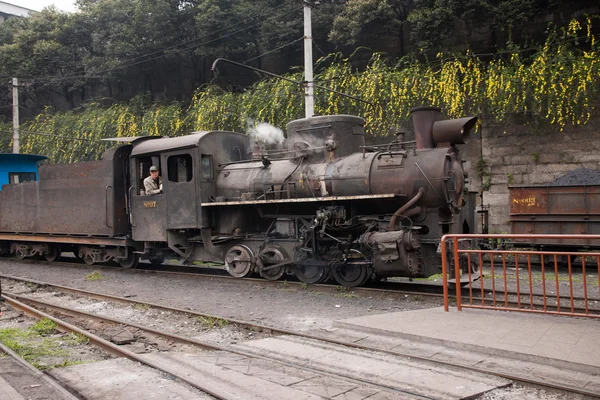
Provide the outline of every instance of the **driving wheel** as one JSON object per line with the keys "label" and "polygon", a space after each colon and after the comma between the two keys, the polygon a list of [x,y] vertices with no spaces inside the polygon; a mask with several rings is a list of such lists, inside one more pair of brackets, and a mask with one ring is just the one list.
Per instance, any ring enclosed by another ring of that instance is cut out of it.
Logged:
{"label": "driving wheel", "polygon": [[235,245],[228,249],[225,255],[225,265],[228,272],[233,276],[238,278],[242,278],[246,276],[251,272],[254,256],[251,249],[244,245]]}
{"label": "driving wheel", "polygon": [[369,273],[368,268],[364,265],[360,265],[346,264],[332,269],[332,275],[335,281],[339,284],[346,287],[354,287],[362,285],[367,281],[369,277]]}
{"label": "driving wheel", "polygon": [[287,256],[284,253],[283,249],[276,247],[267,247],[259,253],[259,275],[265,279],[274,281],[280,279],[286,271],[286,265],[276,265],[283,263],[287,260]]}
{"label": "driving wheel", "polygon": [[292,273],[301,281],[310,284],[315,284],[320,283],[324,281],[328,278],[328,268],[322,265],[316,264],[304,264],[296,264],[292,269]]}

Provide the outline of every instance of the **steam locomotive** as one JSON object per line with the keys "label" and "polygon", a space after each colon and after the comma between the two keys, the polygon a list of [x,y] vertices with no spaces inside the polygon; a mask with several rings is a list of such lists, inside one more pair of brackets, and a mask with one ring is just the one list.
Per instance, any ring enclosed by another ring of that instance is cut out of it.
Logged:
{"label": "steam locomotive", "polygon": [[[114,260],[127,268],[135,266],[141,258],[157,264],[174,255],[188,263],[199,261],[221,263],[231,275],[242,278],[253,272],[274,281],[289,273],[306,283],[317,283],[332,278],[341,285],[350,287],[362,285],[370,280],[388,277],[426,277],[440,272],[439,241],[444,233],[467,233],[474,224],[473,199],[467,196],[465,174],[457,145],[462,144],[476,122],[475,116],[444,121],[438,108],[423,107],[412,110],[415,142],[398,137],[386,145],[365,146],[364,119],[348,115],[319,116],[292,121],[287,126],[287,138],[283,146],[267,151],[245,134],[221,131],[195,132],[187,136],[170,138],[151,137],[121,138],[122,144],[105,152],[102,160],[84,163],[40,166],[39,181],[4,186],[0,194],[0,252],[14,254],[19,258],[42,256],[49,261],[57,260],[63,251],[70,251],[89,264]],[[152,165],[158,166],[163,180],[163,193],[150,196],[144,193],[143,181]]]}

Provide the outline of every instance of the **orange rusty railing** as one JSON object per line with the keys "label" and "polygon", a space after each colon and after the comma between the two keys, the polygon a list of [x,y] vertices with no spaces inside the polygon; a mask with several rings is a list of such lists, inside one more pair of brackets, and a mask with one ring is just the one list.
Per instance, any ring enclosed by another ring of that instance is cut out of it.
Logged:
{"label": "orange rusty railing", "polygon": [[[464,308],[490,309],[600,318],[600,251],[544,251],[534,249],[545,240],[550,243],[559,243],[563,246],[567,243],[576,244],[584,239],[589,243],[597,243],[600,247],[600,235],[506,235],[472,234],[466,235],[448,234],[441,239],[441,246],[444,304],[445,311],[449,311],[449,273],[453,273],[455,281],[456,308],[459,312]],[[487,248],[481,249],[475,243],[485,238]],[[500,244],[501,249],[490,246],[490,239],[494,245]],[[507,243],[512,249],[502,249]]]}

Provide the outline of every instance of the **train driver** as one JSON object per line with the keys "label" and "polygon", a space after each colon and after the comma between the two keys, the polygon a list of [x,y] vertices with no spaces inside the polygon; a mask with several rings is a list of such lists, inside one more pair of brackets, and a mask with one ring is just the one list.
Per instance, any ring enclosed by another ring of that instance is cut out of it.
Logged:
{"label": "train driver", "polygon": [[159,171],[157,167],[153,165],[149,170],[151,175],[143,180],[146,195],[153,195],[162,193],[162,180],[159,175]]}

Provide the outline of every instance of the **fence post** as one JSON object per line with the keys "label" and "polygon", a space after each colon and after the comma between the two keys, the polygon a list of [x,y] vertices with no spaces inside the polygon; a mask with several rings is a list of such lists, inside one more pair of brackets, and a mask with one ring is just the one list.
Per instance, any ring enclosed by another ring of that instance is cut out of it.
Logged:
{"label": "fence post", "polygon": [[458,238],[454,236],[453,241],[453,253],[455,274],[456,286],[456,294],[455,292],[456,298],[457,310],[462,311],[461,297],[460,274],[460,268],[458,248]]}
{"label": "fence post", "polygon": [[447,312],[449,311],[448,276],[448,270],[447,251],[446,236],[443,236],[441,240],[441,246],[442,268],[443,287],[444,307],[444,311]]}

